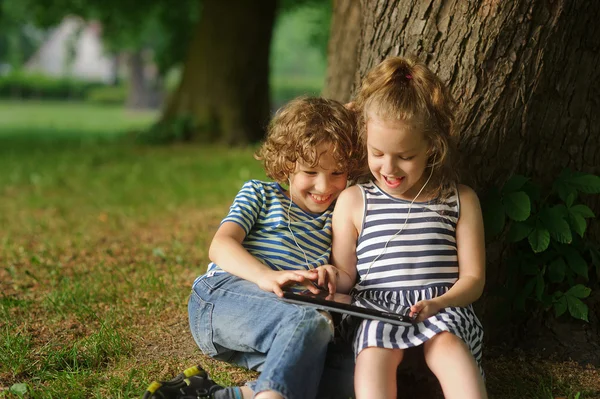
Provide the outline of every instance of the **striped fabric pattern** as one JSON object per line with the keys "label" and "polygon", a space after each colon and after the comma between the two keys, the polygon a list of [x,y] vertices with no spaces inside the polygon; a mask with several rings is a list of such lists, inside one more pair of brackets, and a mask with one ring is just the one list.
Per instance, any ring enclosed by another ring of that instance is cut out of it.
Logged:
{"label": "striped fabric pattern", "polygon": [[[458,192],[443,201],[414,202],[409,213],[410,202],[391,197],[371,182],[360,186],[363,192],[365,208],[362,231],[357,242],[357,266],[360,279],[352,294],[385,304],[390,308],[400,308],[409,307],[420,300],[434,298],[447,292],[458,279],[458,266],[455,231],[460,212]],[[403,349],[420,345],[440,332],[447,331],[459,337],[468,345],[482,372],[481,363],[483,328],[470,305],[463,308],[449,307],[424,321],[409,327],[397,326],[374,320],[346,320],[351,328],[354,324],[354,350],[356,357],[364,347],[377,347]],[[388,241],[405,223],[408,214],[408,220],[403,230],[385,246]]]}
{"label": "striped fabric pattern", "polygon": [[[307,266],[303,251],[296,246],[294,236],[299,246],[304,250],[308,259],[308,268],[312,269],[328,263],[331,249],[331,225],[332,207],[321,214],[312,214],[304,211],[294,203],[285,195],[285,190],[277,183],[252,180],[245,183],[235,198],[228,214],[221,223],[234,222],[243,228],[246,233],[246,237],[242,244],[249,253],[274,270],[306,270]],[[208,266],[208,275],[225,272],[212,262]],[[288,207],[290,212],[292,235],[288,227]]]}

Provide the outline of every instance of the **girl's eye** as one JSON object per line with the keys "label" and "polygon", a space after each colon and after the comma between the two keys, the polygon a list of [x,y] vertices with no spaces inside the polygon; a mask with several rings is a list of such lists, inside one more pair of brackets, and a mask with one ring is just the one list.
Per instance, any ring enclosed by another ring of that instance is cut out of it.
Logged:
{"label": "girl's eye", "polygon": [[413,159],[414,157],[415,156],[411,156],[409,157],[398,157],[402,160],[408,161]]}
{"label": "girl's eye", "polygon": [[376,158],[382,157],[384,155],[381,153],[372,153],[372,156]]}
{"label": "girl's eye", "polygon": [[344,174],[344,172],[340,171],[336,171],[332,173],[334,176],[339,176]]}
{"label": "girl's eye", "polygon": [[305,171],[303,172],[307,175],[313,176],[317,174],[317,172],[313,171]]}

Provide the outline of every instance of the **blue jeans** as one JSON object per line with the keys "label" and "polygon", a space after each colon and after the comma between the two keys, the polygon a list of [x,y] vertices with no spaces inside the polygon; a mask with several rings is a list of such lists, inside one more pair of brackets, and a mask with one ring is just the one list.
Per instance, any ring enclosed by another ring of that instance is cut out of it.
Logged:
{"label": "blue jeans", "polygon": [[202,352],[214,358],[255,370],[261,373],[257,381],[248,385],[256,393],[267,390],[277,391],[286,399],[305,399],[316,398],[325,361],[328,344],[334,336],[328,319],[313,308],[282,302],[275,294],[263,291],[255,284],[227,273],[210,276],[204,276],[194,286],[188,303],[189,321],[193,337]]}

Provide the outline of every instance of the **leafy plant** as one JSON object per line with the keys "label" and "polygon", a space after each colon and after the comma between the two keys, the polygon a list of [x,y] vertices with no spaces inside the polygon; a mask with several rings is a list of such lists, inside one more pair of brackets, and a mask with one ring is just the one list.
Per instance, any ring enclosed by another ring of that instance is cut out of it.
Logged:
{"label": "leafy plant", "polygon": [[577,202],[580,194],[600,194],[600,177],[565,169],[557,177],[549,190],[543,191],[541,186],[525,176],[513,175],[500,189],[492,188],[482,203],[487,238],[492,238],[505,231],[505,238],[510,244],[510,256],[504,263],[508,270],[506,294],[513,298],[518,309],[525,310],[527,303],[537,303],[547,309],[553,309],[557,317],[568,311],[572,317],[588,321],[588,307],[582,300],[590,296],[592,279],[597,281],[600,275],[600,247],[585,237],[589,220],[596,216],[588,206]]}

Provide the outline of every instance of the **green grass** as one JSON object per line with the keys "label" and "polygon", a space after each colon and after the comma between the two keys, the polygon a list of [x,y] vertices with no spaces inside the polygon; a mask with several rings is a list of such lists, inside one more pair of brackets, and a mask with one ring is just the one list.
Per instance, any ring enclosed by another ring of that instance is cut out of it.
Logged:
{"label": "green grass", "polygon": [[[157,115],[150,113],[130,113],[115,107],[93,107],[82,104],[28,103],[0,103],[0,306],[0,397],[17,398],[20,394],[8,392],[8,388],[27,390],[26,398],[137,398],[152,380],[169,378],[190,365],[201,363],[221,384],[240,384],[256,374],[203,357],[192,340],[187,323],[187,300],[193,279],[206,269],[208,244],[239,187],[248,178],[265,178],[259,163],[252,158],[253,149],[231,149],[218,146],[184,145],[161,147],[135,145],[127,136],[130,131],[148,126]],[[488,385],[491,398],[548,398],[561,395],[572,399],[579,390],[582,398],[593,397],[600,389],[577,378],[594,372],[568,364],[575,372],[567,374],[517,359],[509,358],[487,361]]]}

